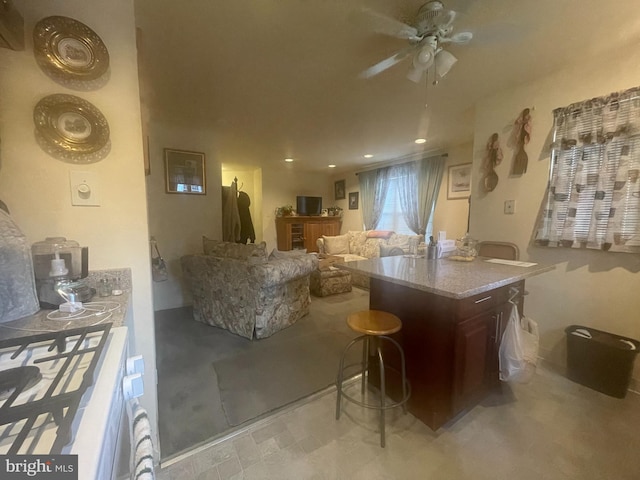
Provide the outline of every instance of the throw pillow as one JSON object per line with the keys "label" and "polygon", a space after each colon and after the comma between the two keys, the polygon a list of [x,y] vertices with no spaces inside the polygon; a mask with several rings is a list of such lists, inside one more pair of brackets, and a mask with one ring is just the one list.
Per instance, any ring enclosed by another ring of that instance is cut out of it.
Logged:
{"label": "throw pillow", "polygon": [[243,244],[231,242],[224,242],[210,239],[203,236],[203,246],[204,254],[224,258],[231,258],[246,261],[252,264],[267,263],[266,241],[255,244]]}
{"label": "throw pillow", "polygon": [[287,251],[280,251],[274,248],[269,256],[269,260],[280,259],[287,259],[289,258],[303,256],[307,254],[306,249],[298,249]]}
{"label": "throw pillow", "polygon": [[211,239],[205,236],[202,237],[203,243],[203,251],[205,255],[212,255],[216,250],[219,245],[223,243],[223,242],[217,240]]}
{"label": "throw pillow", "polygon": [[372,230],[367,232],[367,238],[376,238],[387,239],[395,232],[393,231],[382,231]]}
{"label": "throw pillow", "polygon": [[348,235],[344,235],[332,236],[323,236],[325,247],[325,253],[330,255],[343,254],[349,254],[349,242]]}

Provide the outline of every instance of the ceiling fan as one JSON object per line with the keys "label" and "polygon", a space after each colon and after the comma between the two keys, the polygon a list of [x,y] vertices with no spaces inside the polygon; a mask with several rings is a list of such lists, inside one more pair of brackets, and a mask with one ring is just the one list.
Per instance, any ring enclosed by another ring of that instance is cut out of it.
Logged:
{"label": "ceiling fan", "polygon": [[376,32],[395,37],[408,40],[409,45],[387,58],[379,62],[360,73],[360,78],[370,78],[388,69],[408,57],[412,57],[412,64],[406,78],[416,83],[420,82],[424,74],[429,68],[434,67],[436,82],[447,74],[457,61],[456,57],[443,47],[448,44],[466,44],[473,38],[473,34],[469,32],[463,32],[453,33],[453,23],[457,16],[456,12],[445,8],[441,1],[429,1],[420,7],[411,25],[370,10],[364,11],[368,18],[370,24]]}

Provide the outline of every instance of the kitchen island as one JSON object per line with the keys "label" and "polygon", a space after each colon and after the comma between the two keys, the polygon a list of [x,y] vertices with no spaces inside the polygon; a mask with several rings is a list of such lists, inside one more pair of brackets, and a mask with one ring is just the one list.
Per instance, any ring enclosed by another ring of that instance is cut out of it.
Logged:
{"label": "kitchen island", "polygon": [[[410,256],[393,256],[341,264],[337,267],[370,276],[370,308],[395,313],[403,322],[402,330],[392,336],[403,345],[407,363],[407,374],[412,390],[407,407],[413,415],[435,430],[481,401],[499,382],[498,347],[514,303],[522,314],[525,279],[554,269],[554,266],[477,257],[472,262],[459,262],[446,258],[434,260]],[[399,360],[392,350],[384,350],[388,363],[397,369]],[[397,400],[401,395],[392,382],[387,387],[390,396]],[[379,375],[373,366],[368,380],[375,384]]]}

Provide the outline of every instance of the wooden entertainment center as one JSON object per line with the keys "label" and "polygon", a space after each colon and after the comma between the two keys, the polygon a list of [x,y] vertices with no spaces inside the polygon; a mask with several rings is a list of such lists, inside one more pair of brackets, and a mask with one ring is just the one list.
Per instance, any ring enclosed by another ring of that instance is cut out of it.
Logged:
{"label": "wooden entertainment center", "polygon": [[323,235],[334,236],[340,234],[341,221],[341,217],[335,216],[283,216],[276,218],[277,248],[281,251],[287,251],[297,249],[305,249],[309,252],[317,252],[318,250],[316,243],[317,239]]}

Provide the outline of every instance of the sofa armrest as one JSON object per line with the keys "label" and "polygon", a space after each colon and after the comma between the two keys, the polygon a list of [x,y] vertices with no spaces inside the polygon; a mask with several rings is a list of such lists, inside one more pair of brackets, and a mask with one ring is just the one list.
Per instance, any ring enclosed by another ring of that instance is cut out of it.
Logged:
{"label": "sofa armrest", "polygon": [[273,259],[263,264],[250,265],[249,268],[252,277],[252,281],[255,281],[258,288],[271,286],[286,283],[292,280],[309,275],[318,268],[318,260],[316,255],[308,254],[295,256],[287,258]]}

